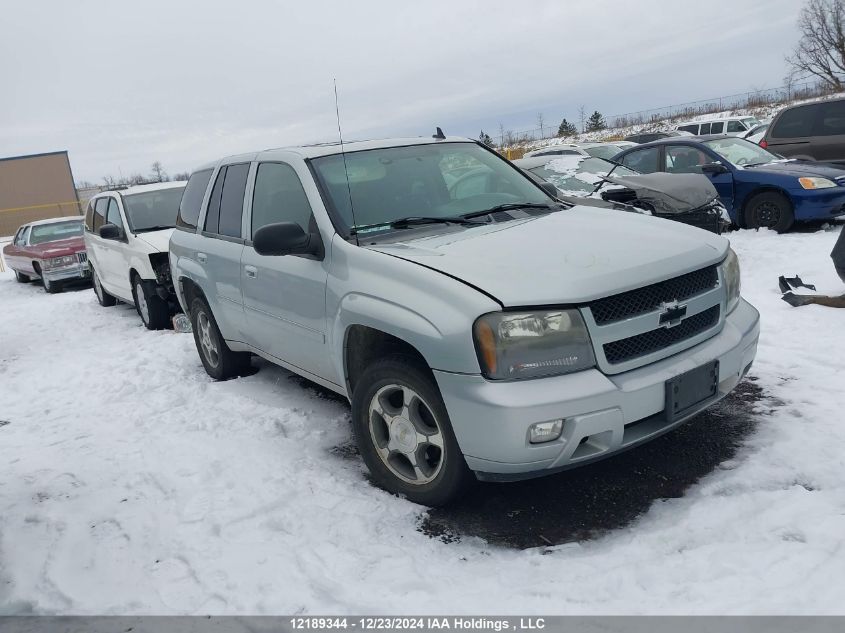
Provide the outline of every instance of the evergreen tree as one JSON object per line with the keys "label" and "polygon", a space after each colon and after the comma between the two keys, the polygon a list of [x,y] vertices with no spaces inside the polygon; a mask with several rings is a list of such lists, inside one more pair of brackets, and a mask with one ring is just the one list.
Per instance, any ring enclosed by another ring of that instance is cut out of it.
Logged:
{"label": "evergreen tree", "polygon": [[558,130],[558,137],[562,137],[575,136],[577,133],[577,129],[575,125],[569,122],[564,118],[561,123]]}
{"label": "evergreen tree", "polygon": [[587,120],[586,131],[589,132],[599,131],[607,128],[607,126],[604,118],[598,111],[594,111],[594,112]]}
{"label": "evergreen tree", "polygon": [[479,137],[479,141],[485,145],[489,147],[494,147],[494,143],[492,138],[482,130]]}

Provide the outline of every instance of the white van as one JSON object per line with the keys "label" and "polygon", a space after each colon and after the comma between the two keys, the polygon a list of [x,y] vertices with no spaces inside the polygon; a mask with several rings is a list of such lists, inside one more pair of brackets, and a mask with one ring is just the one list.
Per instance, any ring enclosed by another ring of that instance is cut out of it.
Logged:
{"label": "white van", "polygon": [[168,252],[169,239],[175,225],[179,206],[186,182],[167,182],[132,187],[99,193],[90,200],[86,213],[84,238],[92,274],[93,287],[101,306],[112,306],[118,300],[134,305],[148,330],[165,328],[177,306],[170,275]]}
{"label": "white van", "polygon": [[761,122],[753,116],[745,116],[741,117],[735,117],[704,120],[691,121],[679,124],[676,129],[679,131],[685,131],[695,135],[724,134],[735,136],[742,136],[755,127],[761,125]]}

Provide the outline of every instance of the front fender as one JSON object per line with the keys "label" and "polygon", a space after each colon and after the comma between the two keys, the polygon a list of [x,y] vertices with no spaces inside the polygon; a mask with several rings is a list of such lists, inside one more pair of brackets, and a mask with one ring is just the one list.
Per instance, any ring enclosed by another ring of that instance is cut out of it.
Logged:
{"label": "front fender", "polygon": [[407,307],[376,296],[359,293],[351,293],[344,296],[339,303],[337,313],[334,318],[331,338],[336,372],[342,380],[345,375],[345,347],[348,330],[354,326],[365,326],[395,337],[414,347],[423,357],[430,368],[461,373],[480,373],[471,333],[472,319],[467,318],[453,319],[447,324],[443,322],[437,324],[428,317]]}

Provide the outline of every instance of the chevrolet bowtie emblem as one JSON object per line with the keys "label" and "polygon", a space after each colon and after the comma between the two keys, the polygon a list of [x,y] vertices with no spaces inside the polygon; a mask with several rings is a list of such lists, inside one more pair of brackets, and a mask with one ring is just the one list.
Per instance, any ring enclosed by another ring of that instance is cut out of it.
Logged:
{"label": "chevrolet bowtie emblem", "polygon": [[659,321],[660,325],[668,328],[678,325],[686,315],[687,309],[687,305],[679,305],[678,301],[676,300],[669,302],[663,302],[660,307],[664,311],[660,314]]}

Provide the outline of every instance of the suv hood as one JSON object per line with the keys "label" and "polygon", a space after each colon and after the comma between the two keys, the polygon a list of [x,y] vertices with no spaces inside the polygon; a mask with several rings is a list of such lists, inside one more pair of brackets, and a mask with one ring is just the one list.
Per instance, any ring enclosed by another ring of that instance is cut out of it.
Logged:
{"label": "suv hood", "polygon": [[639,214],[578,206],[546,215],[477,227],[462,228],[457,231],[394,243],[369,245],[368,248],[416,263],[459,279],[490,295],[507,307],[582,303],[671,278],[720,261],[726,254],[729,244],[728,240],[703,230],[668,220]]}
{"label": "suv hood", "polygon": [[174,229],[168,229],[137,233],[135,234],[136,238],[148,244],[157,252],[168,252],[169,248],[169,241]]}

